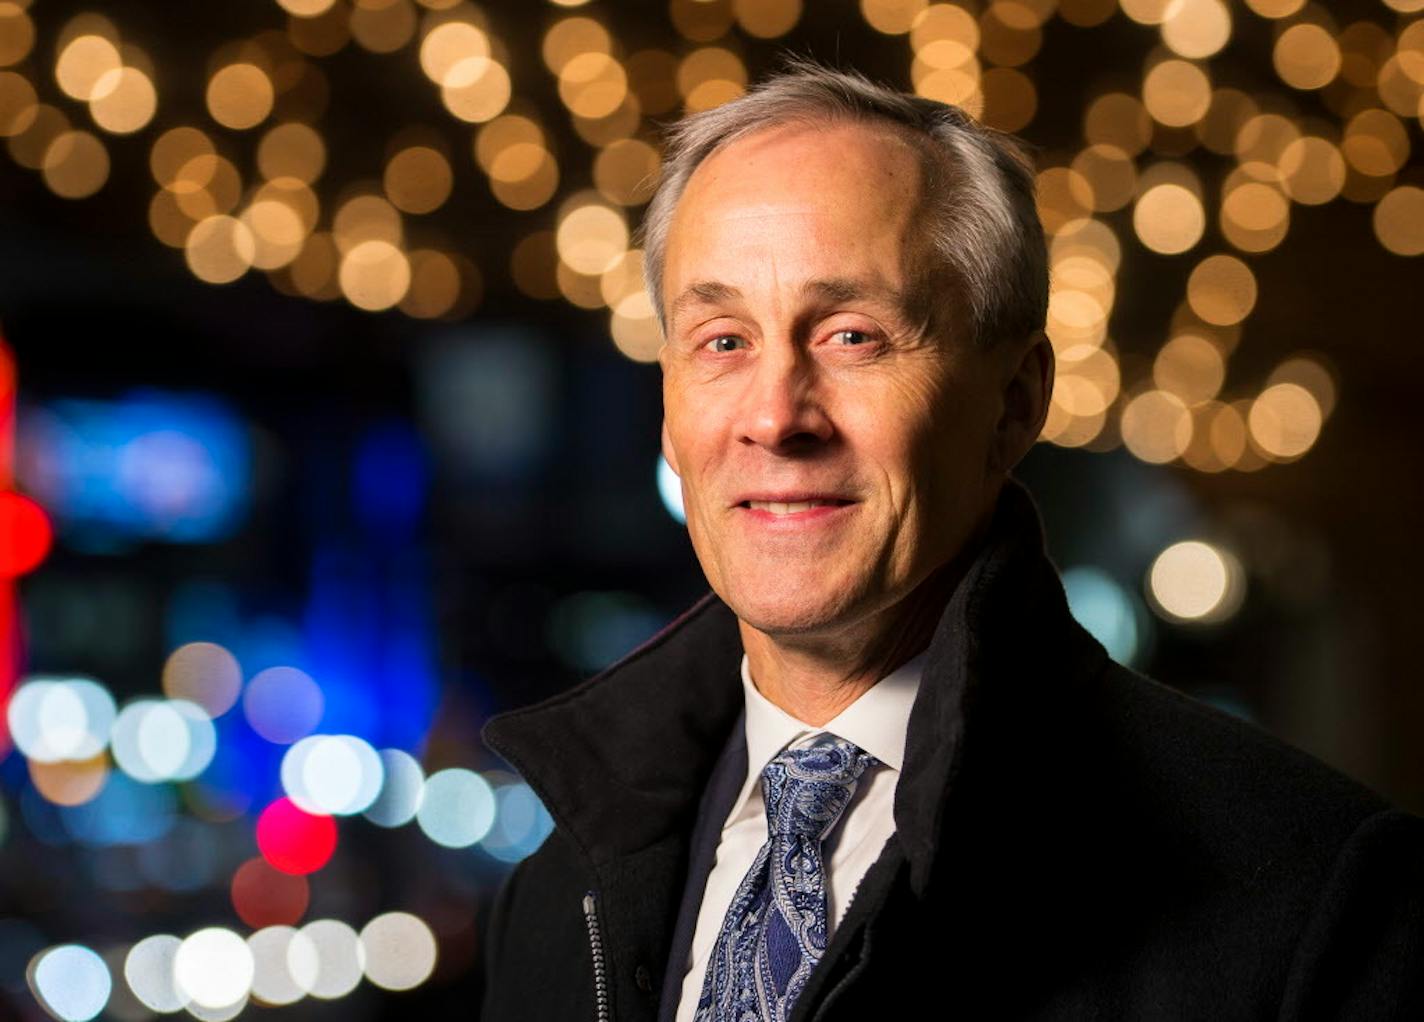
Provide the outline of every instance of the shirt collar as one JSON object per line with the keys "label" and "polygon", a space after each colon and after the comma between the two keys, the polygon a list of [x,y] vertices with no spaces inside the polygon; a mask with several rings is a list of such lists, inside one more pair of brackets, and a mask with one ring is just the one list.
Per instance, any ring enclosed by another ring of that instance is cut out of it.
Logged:
{"label": "shirt collar", "polygon": [[903,763],[907,728],[928,651],[919,654],[874,685],[822,727],[815,727],[796,718],[774,704],[757,690],[750,676],[747,656],[743,655],[740,669],[746,709],[745,725],[748,757],[747,775],[733,811],[734,816],[744,806],[767,763],[784,748],[810,739],[822,733],[830,733],[852,742],[898,773]]}

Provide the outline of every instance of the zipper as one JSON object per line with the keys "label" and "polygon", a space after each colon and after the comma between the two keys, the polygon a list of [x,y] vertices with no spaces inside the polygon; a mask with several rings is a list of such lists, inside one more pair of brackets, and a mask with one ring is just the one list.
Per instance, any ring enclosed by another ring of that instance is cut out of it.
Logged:
{"label": "zipper", "polygon": [[594,891],[589,890],[583,898],[583,910],[588,931],[593,963],[597,1022],[610,1022],[603,946],[598,924]]}

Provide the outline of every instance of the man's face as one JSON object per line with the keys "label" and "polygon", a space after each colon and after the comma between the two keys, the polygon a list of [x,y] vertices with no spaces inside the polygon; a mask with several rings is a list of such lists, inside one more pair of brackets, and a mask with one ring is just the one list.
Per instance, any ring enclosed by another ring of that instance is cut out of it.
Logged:
{"label": "man's face", "polygon": [[958,553],[991,504],[1002,475],[991,454],[1003,399],[998,363],[967,340],[968,315],[951,308],[931,320],[950,327],[927,331],[912,253],[919,251],[919,161],[911,145],[888,128],[820,125],[772,128],[733,143],[698,166],[674,212],[665,254],[664,454],[681,479],[690,537],[711,586],[745,623],[768,634],[832,634],[901,601],[936,568]]}

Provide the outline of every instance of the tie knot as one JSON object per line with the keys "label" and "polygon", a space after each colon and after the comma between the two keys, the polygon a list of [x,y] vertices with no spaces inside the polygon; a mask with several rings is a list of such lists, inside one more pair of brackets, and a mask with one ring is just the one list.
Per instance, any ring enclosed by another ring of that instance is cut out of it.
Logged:
{"label": "tie knot", "polygon": [[770,761],[762,773],[763,791],[770,835],[799,836],[820,840],[836,823],[850,801],[859,778],[866,768],[880,761],[848,741],[829,734],[812,745],[784,750]]}

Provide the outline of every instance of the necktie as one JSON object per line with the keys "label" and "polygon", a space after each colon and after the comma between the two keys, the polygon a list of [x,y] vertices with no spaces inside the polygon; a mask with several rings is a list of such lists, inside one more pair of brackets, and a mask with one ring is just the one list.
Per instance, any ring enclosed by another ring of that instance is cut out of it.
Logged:
{"label": "necktie", "polygon": [[844,811],[864,770],[879,761],[848,741],[826,734],[813,745],[781,752],[763,769],[762,780],[769,836],[736,891],[714,946],[695,1015],[695,1022],[784,1022],[827,943],[827,904],[821,844]]}

